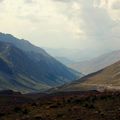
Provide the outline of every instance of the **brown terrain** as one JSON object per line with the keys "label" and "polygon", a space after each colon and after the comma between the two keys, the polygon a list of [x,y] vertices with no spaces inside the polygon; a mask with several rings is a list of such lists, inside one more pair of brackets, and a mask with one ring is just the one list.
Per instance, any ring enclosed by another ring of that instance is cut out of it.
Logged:
{"label": "brown terrain", "polygon": [[0,120],[120,120],[120,92],[99,92],[95,91],[77,92],[66,92],[62,93],[46,94],[29,94],[23,95],[19,93],[10,92],[6,91],[8,92],[0,93]]}
{"label": "brown terrain", "polygon": [[57,88],[57,91],[77,91],[92,90],[102,90],[106,89],[113,90],[120,90],[120,61],[103,69],[95,73],[90,74],[84,77],[77,81],[70,83],[72,84],[67,84],[59,88]]}

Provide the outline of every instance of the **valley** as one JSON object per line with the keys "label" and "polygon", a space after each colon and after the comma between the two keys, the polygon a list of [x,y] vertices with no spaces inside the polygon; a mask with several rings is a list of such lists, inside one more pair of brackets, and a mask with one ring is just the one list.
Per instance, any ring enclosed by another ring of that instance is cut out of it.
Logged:
{"label": "valley", "polygon": [[120,0],[0,0],[0,120],[120,120]]}
{"label": "valley", "polygon": [[69,65],[69,67],[83,73],[83,74],[87,75],[98,71],[105,68],[106,67],[107,67],[119,61],[120,59],[120,50],[115,50],[117,51],[113,51],[102,55],[95,58],[84,61],[77,62]]}
{"label": "valley", "polygon": [[[119,57],[112,59],[116,54],[111,56],[111,52],[108,60],[113,62],[109,62],[103,59],[102,63],[99,63],[99,61],[94,62],[94,64],[90,64],[94,67],[98,65],[96,64],[100,64],[103,66],[98,68],[93,72],[85,76],[81,71],[80,73],[64,65],[71,63],[70,61],[65,59],[64,64],[54,58],[41,48],[37,47],[33,45],[27,41],[18,39],[11,35],[1,33],[0,38],[0,120],[119,120],[120,118],[120,64]],[[119,51],[117,55],[119,56]],[[21,47],[18,46],[21,45]]]}

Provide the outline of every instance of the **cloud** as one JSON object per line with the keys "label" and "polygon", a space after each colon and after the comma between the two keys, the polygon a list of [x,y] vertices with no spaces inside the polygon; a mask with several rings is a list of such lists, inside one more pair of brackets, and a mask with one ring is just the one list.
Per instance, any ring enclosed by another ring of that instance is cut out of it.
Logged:
{"label": "cloud", "polygon": [[113,3],[112,8],[115,9],[120,10],[120,1],[115,1],[117,2]]}
{"label": "cloud", "polygon": [[61,0],[57,0],[56,3],[57,4],[61,7],[59,7],[59,12],[60,12],[68,18],[74,25],[74,30],[76,34],[73,34],[78,37],[76,37],[77,43],[76,47],[80,49],[83,49],[83,51],[92,51],[95,55],[95,53],[98,54],[103,53],[106,51],[114,50],[115,49],[119,49],[120,45],[120,40],[119,42],[120,34],[120,30],[119,13],[113,10],[112,5],[116,3],[116,1],[110,0],[86,0],[88,1],[80,0],[71,0],[69,1],[65,0],[59,1]]}
{"label": "cloud", "polygon": [[119,0],[3,0],[5,1],[0,4],[0,10],[1,8],[0,15],[0,22],[1,28],[0,26],[0,31],[5,32],[11,33],[21,38],[24,38],[29,40],[33,43],[40,46],[52,47],[56,48],[57,47],[62,48],[60,47],[71,48],[76,48],[84,50],[93,51],[97,51],[96,54],[99,52],[110,51],[108,50],[118,49],[120,44],[119,37],[120,39],[119,33],[120,35],[120,7]]}
{"label": "cloud", "polygon": [[[73,0],[75,1],[70,1],[69,3],[65,1],[62,1],[62,3],[66,3],[67,8],[65,13],[67,14],[69,19],[78,24],[76,25],[79,26],[79,30],[84,34],[80,34],[79,39],[81,39],[81,35],[83,36],[84,35],[82,42],[84,47],[86,43],[90,44],[87,46],[91,45],[91,47],[95,47],[95,46],[100,49],[103,47],[104,49],[104,45],[105,43],[108,44],[108,47],[105,48],[108,49],[110,43],[112,45],[114,40],[114,46],[117,46],[115,45],[119,43],[117,42],[115,43],[114,39],[117,39],[117,36],[119,36],[119,27],[120,27],[118,13],[114,13],[116,12],[112,9],[112,5],[117,4],[118,1],[109,0],[86,0],[88,1],[80,0]],[[75,5],[74,4],[78,5],[80,9],[78,9],[78,10],[71,6]],[[117,29],[118,31],[116,31]]]}
{"label": "cloud", "polygon": [[[41,1],[37,0],[32,4],[26,4],[24,0],[16,0],[18,1],[13,0],[9,1],[10,0],[6,0],[4,4],[3,6],[2,4],[3,9],[1,10],[5,11],[1,14],[0,15],[1,19],[0,24],[1,24],[0,31],[5,32],[11,33],[15,35],[16,36],[24,38],[29,40],[33,43],[40,46],[49,46],[53,47],[66,46],[68,42],[69,39],[71,47],[73,45],[74,35],[74,28],[75,30],[74,24],[69,21],[65,15],[59,13],[57,9],[58,5],[57,7],[54,2],[49,0]],[[10,6],[13,5],[14,3],[14,6]]]}
{"label": "cloud", "polygon": [[4,2],[4,0],[0,0],[0,4],[2,2]]}
{"label": "cloud", "polygon": [[34,1],[32,0],[25,0],[25,3],[34,3]]}

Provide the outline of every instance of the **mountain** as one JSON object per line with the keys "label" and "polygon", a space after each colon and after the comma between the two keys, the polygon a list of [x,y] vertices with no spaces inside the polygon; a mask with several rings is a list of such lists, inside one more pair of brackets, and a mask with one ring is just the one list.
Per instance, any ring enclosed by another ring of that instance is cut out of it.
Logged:
{"label": "mountain", "polygon": [[44,48],[46,51],[57,59],[58,57],[61,58],[65,58],[73,62],[71,63],[73,64],[75,62],[83,61],[89,59],[93,58],[92,57],[91,55],[93,52],[91,54],[90,50],[89,52],[87,51],[81,50],[83,49],[71,48]]}
{"label": "mountain", "polygon": [[109,89],[120,90],[120,61],[118,62],[113,64],[95,73],[90,74],[82,78],[77,81],[73,82],[73,83],[62,86],[56,89],[58,91],[77,91],[81,90],[79,91],[88,90],[97,90],[95,89],[100,90]]}
{"label": "mountain", "polygon": [[11,44],[9,43],[0,42],[0,88],[1,90],[8,89],[16,90],[21,91],[29,91],[41,89],[45,89],[51,87],[39,81],[37,74],[39,74],[41,75],[38,68],[36,63],[28,56],[22,51]]}
{"label": "mountain", "polygon": [[16,90],[24,92],[28,92],[35,91],[44,90],[53,87],[61,85],[72,81],[80,77],[80,74],[77,72],[73,70],[68,68],[49,55],[42,49],[33,45],[30,43],[26,41],[22,40],[20,40],[12,36],[13,35],[5,34],[1,33],[0,36],[0,67],[0,88],[1,90],[8,89]]}
{"label": "mountain", "polygon": [[41,49],[41,48],[36,46],[32,44],[28,41],[23,39],[19,39],[10,34],[0,33],[0,41],[2,42],[6,42],[11,43],[17,47],[18,48],[26,52],[35,52],[40,53],[46,55],[48,54],[44,51],[46,50]]}
{"label": "mountain", "polygon": [[114,51],[110,53],[105,54],[96,58],[86,61],[75,63],[70,65],[70,68],[74,69],[78,71],[80,71],[84,74],[86,75],[100,70],[110,65],[115,63],[116,62],[120,60],[120,50],[116,51]]}
{"label": "mountain", "polygon": [[74,63],[75,63],[75,62],[65,57],[55,57],[56,59],[65,65],[68,66]]}

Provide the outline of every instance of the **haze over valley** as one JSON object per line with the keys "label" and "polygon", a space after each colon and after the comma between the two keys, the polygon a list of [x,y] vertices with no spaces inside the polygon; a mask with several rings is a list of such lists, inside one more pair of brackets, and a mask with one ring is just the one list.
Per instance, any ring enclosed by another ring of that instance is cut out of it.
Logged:
{"label": "haze over valley", "polygon": [[120,0],[0,0],[0,120],[120,120]]}

